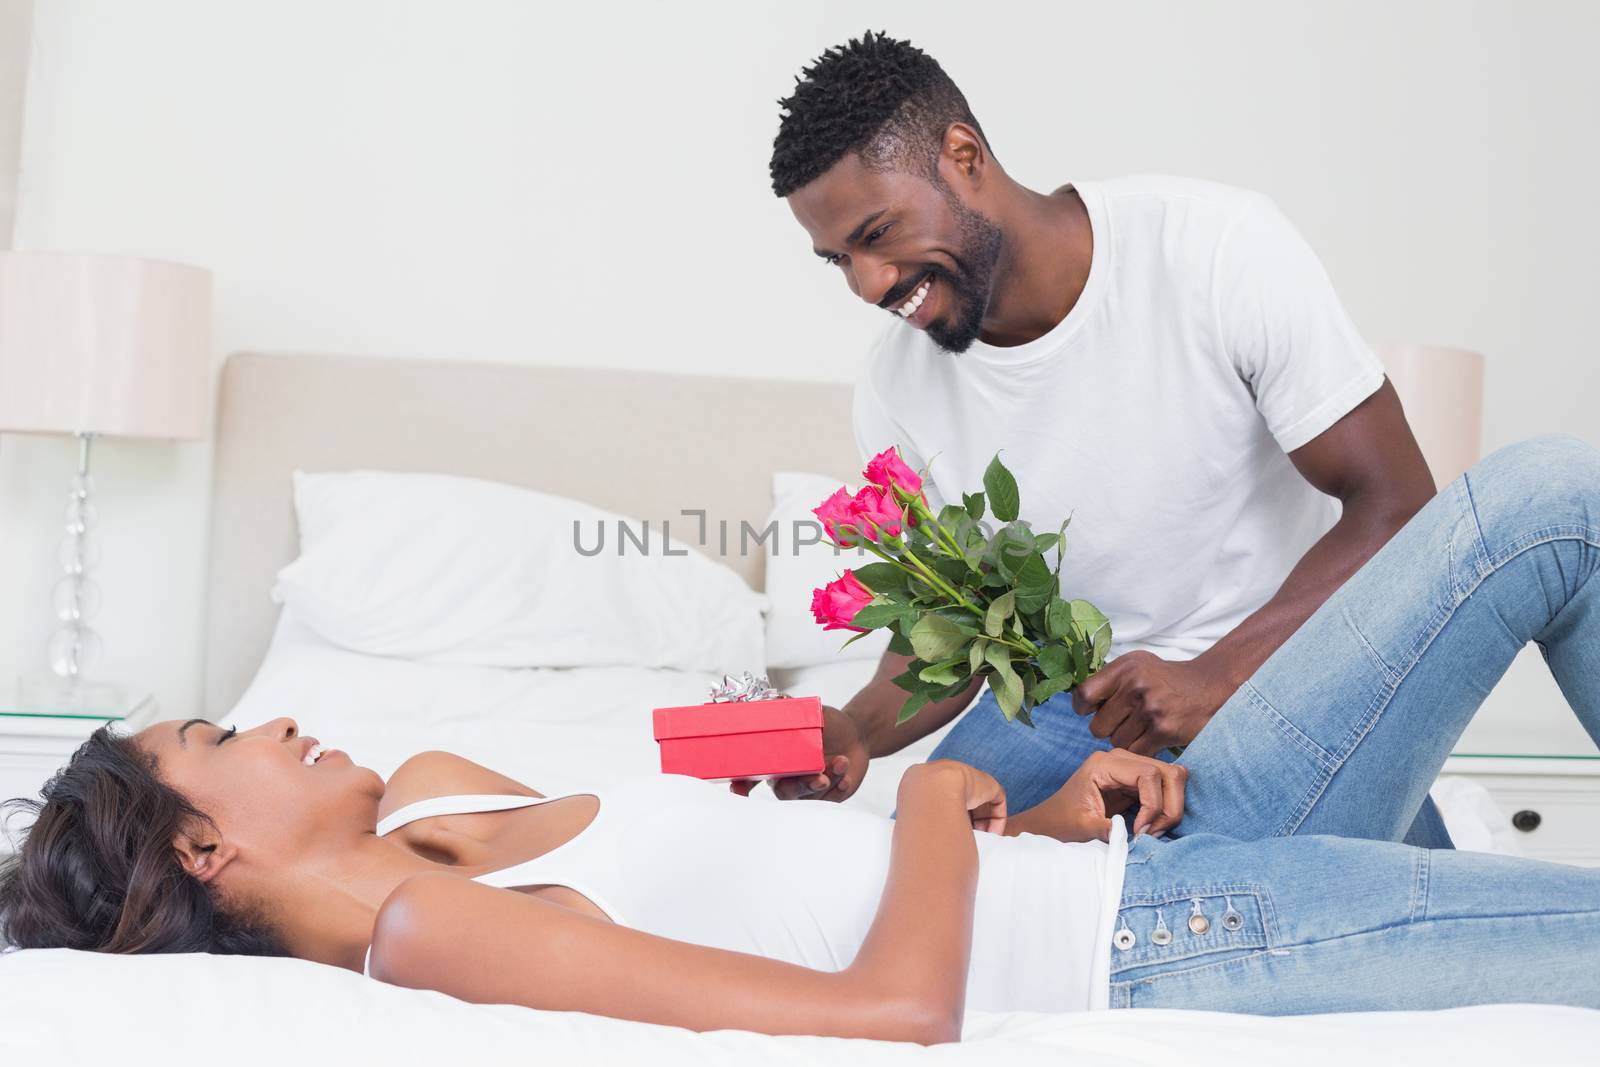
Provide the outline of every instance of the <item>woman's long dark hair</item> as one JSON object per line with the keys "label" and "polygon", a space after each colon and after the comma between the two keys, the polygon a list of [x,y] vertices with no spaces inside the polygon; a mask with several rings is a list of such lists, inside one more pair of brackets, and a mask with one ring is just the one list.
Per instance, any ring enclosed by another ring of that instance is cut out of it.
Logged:
{"label": "woman's long dark hair", "polygon": [[78,748],[71,760],[46,783],[40,800],[17,798],[3,804],[8,818],[22,811],[36,816],[17,853],[0,866],[0,937],[19,948],[60,947],[116,953],[201,952],[250,955],[288,955],[269,927],[224,904],[215,890],[185,871],[172,844],[181,833],[210,819],[159,777],[157,760],[128,737],[100,727]]}

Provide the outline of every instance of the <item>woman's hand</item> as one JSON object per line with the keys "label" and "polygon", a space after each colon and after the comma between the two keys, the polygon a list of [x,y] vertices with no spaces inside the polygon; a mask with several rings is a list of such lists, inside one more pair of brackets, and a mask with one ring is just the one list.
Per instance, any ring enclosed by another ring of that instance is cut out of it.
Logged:
{"label": "woman's hand", "polygon": [[902,779],[901,788],[923,788],[924,782],[938,782],[937,788],[949,788],[961,796],[973,827],[980,831],[1004,834],[1007,818],[1006,796],[1003,787],[990,775],[979,769],[955,760],[936,760],[910,767]]}
{"label": "woman's hand", "polygon": [[1138,807],[1130,832],[1160,834],[1177,825],[1183,816],[1187,768],[1119,749],[1092,753],[1054,796],[1011,820],[1012,833],[1034,832],[1066,841],[1108,840],[1112,817]]}

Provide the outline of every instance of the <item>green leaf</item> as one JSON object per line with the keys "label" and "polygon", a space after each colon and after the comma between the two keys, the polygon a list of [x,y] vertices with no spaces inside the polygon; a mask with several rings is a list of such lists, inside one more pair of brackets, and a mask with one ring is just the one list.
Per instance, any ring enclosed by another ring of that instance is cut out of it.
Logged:
{"label": "green leaf", "polygon": [[1022,683],[1011,663],[1010,650],[1005,646],[991,643],[986,649],[985,658],[993,670],[991,685],[995,692],[997,702],[1008,721],[1015,719],[1021,707],[1023,692]]}
{"label": "green leaf", "polygon": [[977,637],[972,643],[969,649],[969,673],[977,673],[984,661],[985,651],[990,642],[987,638]]}
{"label": "green leaf", "polygon": [[997,673],[991,679],[998,705],[1008,720],[1015,720],[1020,710],[1023,696],[1020,684],[1014,675],[1008,678]]}
{"label": "green leaf", "polygon": [[914,649],[908,638],[897,629],[891,631],[892,635],[888,645],[888,651],[894,654],[904,656],[914,656]]}
{"label": "green leaf", "polygon": [[1010,573],[1034,551],[1033,534],[1026,523],[1015,521],[1004,526],[997,530],[990,540],[992,557],[997,565],[1003,565]]}
{"label": "green leaf", "polygon": [[963,504],[969,518],[975,522],[981,520],[984,516],[985,496],[983,492],[971,494],[963,494]]}
{"label": "green leaf", "polygon": [[854,634],[843,643],[840,647],[840,651],[859,640],[870,635],[870,631]]}
{"label": "green leaf", "polygon": [[964,529],[969,523],[970,519],[964,506],[959,504],[947,504],[939,512],[937,518],[939,524],[952,532],[958,532]]}
{"label": "green leaf", "polygon": [[942,578],[952,584],[960,584],[969,573],[969,569],[963,559],[954,559],[943,556],[930,561],[931,568]]}
{"label": "green leaf", "polygon": [[1091,633],[1107,621],[1106,616],[1087,600],[1075,599],[1070,602],[1071,618],[1082,626],[1086,634]]}
{"label": "green leaf", "polygon": [[980,536],[969,541],[963,557],[970,572],[980,573],[984,556],[988,546],[986,541]]}
{"label": "green leaf", "polygon": [[1072,619],[1071,606],[1059,596],[1053,596],[1045,608],[1045,630],[1050,637],[1061,639],[1068,636]]}
{"label": "green leaf", "polygon": [[902,706],[897,714],[896,725],[904,723],[917,714],[930,700],[930,695],[926,692],[916,692],[911,695]]}
{"label": "green leaf", "polygon": [[1055,534],[1038,534],[1034,536],[1034,544],[1035,550],[1042,554],[1046,553],[1057,546],[1059,542],[1059,535]]}
{"label": "green leaf", "polygon": [[[1036,666],[1027,660],[1019,658],[1012,663],[1025,693],[1039,682],[1041,676]],[[1025,695],[1023,703],[1024,708],[1032,705]]]}
{"label": "green leaf", "polygon": [[923,687],[918,677],[918,672],[924,664],[914,659],[909,669],[892,679],[892,683],[898,687],[910,693],[919,692]]}
{"label": "green leaf", "polygon": [[1015,573],[1016,589],[1016,606],[1023,611],[1032,612],[1044,607],[1055,594],[1055,578],[1041,556],[1035,551]]}
{"label": "green leaf", "polygon": [[909,592],[908,576],[899,567],[887,562],[873,562],[853,569],[853,574],[869,589],[878,594],[904,593]]}
{"label": "green leaf", "polygon": [[1049,677],[1042,679],[1029,689],[1029,697],[1035,705],[1041,704],[1055,695],[1071,688],[1075,683],[1074,677],[1067,675],[1060,677]]}
{"label": "green leaf", "polygon": [[923,615],[913,626],[909,636],[917,657],[932,663],[949,658],[965,645],[970,635],[962,632],[953,621],[937,613],[930,612]]}
{"label": "green leaf", "polygon": [[923,682],[939,686],[948,686],[964,678],[964,672],[960,669],[965,665],[966,657],[957,657],[924,668],[918,672],[917,677]]}
{"label": "green leaf", "polygon": [[1061,644],[1051,644],[1041,650],[1037,657],[1037,661],[1040,669],[1047,677],[1055,678],[1071,674],[1071,656],[1066,646]]}
{"label": "green leaf", "polygon": [[909,613],[910,609],[896,603],[872,603],[862,608],[851,619],[852,625],[869,629],[881,628],[894,622]]}
{"label": "green leaf", "polygon": [[1017,519],[1020,507],[1020,495],[1015,478],[996,455],[986,470],[983,479],[988,500],[994,516],[1002,522],[1011,522]]}
{"label": "green leaf", "polygon": [[1012,616],[1015,609],[1015,594],[1009,591],[994,600],[988,609],[985,618],[984,630],[991,637],[997,637],[1001,634],[1005,621]]}
{"label": "green leaf", "polygon": [[1062,522],[1058,535],[1058,539],[1060,547],[1057,563],[1055,567],[1056,574],[1059,575],[1061,569],[1064,563],[1065,555],[1065,534],[1073,516],[1069,514],[1068,518]]}
{"label": "green leaf", "polygon": [[937,614],[953,624],[961,632],[968,637],[978,636],[979,632],[978,624],[970,610],[961,606],[949,603],[947,599],[942,597],[931,607],[924,609],[925,613]]}
{"label": "green leaf", "polygon": [[1087,676],[1089,657],[1086,655],[1084,645],[1078,640],[1069,641],[1067,646],[1069,654],[1073,676],[1080,681]]}
{"label": "green leaf", "polygon": [[1112,636],[1110,624],[1106,622],[1092,633],[1091,637],[1093,642],[1093,657],[1090,664],[1091,671],[1099,670],[1104,664],[1112,642]]}

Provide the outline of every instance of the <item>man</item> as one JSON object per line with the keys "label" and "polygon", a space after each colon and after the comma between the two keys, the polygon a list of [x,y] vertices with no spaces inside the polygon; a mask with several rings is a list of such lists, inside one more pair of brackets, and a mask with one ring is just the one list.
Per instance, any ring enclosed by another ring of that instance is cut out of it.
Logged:
{"label": "man", "polygon": [[[1313,252],[1265,197],[1208,183],[1157,176],[1070,184],[1046,195],[1021,186],[1002,168],[960,91],[932,58],[905,42],[870,33],[826,52],[798,79],[773,146],[771,179],[825,262],[836,267],[853,293],[893,315],[855,393],[854,421],[864,455],[896,444],[913,467],[928,464],[934,508],[979,485],[985,465],[1000,451],[1022,487],[1023,518],[1046,530],[1073,516],[1063,573],[1064,595],[1092,600],[1113,622],[1113,657],[1099,674],[1033,712],[1034,728],[1007,722],[987,691],[934,753],[973,764],[999,778],[1019,812],[1051,795],[1092,750],[1115,746],[1150,755],[1191,742],[1223,702],[1435,492],[1393,387],[1340,304]],[[891,683],[908,658],[886,653],[872,682],[840,710],[825,712],[826,772],[777,783],[779,796],[842,799],[857,789],[871,757],[895,751],[947,723],[972,701],[973,689],[894,724],[905,693]],[[1430,804],[1407,840],[1443,848],[1449,839]]]}

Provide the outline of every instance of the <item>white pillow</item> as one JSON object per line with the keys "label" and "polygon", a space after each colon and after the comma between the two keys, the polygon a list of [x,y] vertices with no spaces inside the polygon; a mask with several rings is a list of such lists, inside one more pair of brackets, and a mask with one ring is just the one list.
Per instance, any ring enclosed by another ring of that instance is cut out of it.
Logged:
{"label": "white pillow", "polygon": [[862,549],[838,550],[825,540],[802,546],[801,541],[824,536],[812,510],[841,486],[837,479],[810,473],[778,472],[773,477],[774,506],[770,519],[778,523],[777,529],[789,534],[789,549],[768,560],[765,583],[768,605],[766,628],[766,664],[773,668],[798,668],[850,660],[879,659],[890,639],[887,629],[874,632],[840,651],[852,632],[822,629],[811,613],[812,591],[837,577],[844,570],[876,560]]}
{"label": "white pillow", "polygon": [[296,471],[293,490],[301,537],[301,556],[279,573],[272,597],[291,607],[300,621],[327,641],[355,651],[422,661],[508,667],[642,666],[718,672],[762,671],[762,598],[730,569],[685,545],[674,543],[666,555],[659,528],[649,530],[646,552],[619,534],[619,522],[640,538],[641,525],[578,501],[486,481],[439,475],[364,471],[308,474]]}

